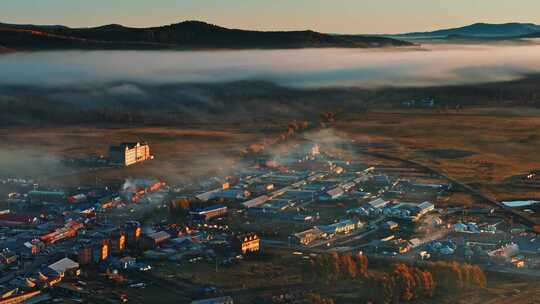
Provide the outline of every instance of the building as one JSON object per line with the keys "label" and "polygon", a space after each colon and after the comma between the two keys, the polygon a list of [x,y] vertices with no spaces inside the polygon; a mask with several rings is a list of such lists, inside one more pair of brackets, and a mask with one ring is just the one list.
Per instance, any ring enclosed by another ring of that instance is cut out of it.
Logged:
{"label": "building", "polygon": [[233,247],[239,252],[243,254],[251,254],[259,252],[260,248],[260,239],[258,235],[254,233],[249,233],[247,234],[239,235],[235,236],[232,242]]}
{"label": "building", "polygon": [[432,203],[424,202],[419,204],[409,203],[399,203],[394,205],[388,206],[383,209],[383,214],[398,219],[414,222],[418,221],[422,217],[435,209],[435,207]]}
{"label": "building", "polygon": [[118,146],[114,146],[110,147],[109,152],[109,156],[111,163],[119,165],[128,166],[137,163],[145,161],[151,158],[149,145],[146,143],[135,142],[137,143],[123,143]]}
{"label": "building", "polygon": [[144,248],[154,248],[158,246],[162,243],[170,239],[171,235],[165,231],[158,231],[160,232],[156,232],[144,235],[142,239],[142,244]]}
{"label": "building", "polygon": [[199,210],[190,212],[190,214],[191,214],[201,219],[206,221],[210,220],[214,218],[223,216],[227,214],[228,209],[226,206],[220,205],[214,205]]}
{"label": "building", "polygon": [[368,202],[365,207],[369,208],[380,209],[381,209],[387,206],[387,205],[391,202],[382,198],[378,198],[374,200]]}
{"label": "building", "polygon": [[0,262],[5,265],[8,265],[13,264],[17,262],[18,258],[17,254],[13,252],[8,250],[3,250],[5,251],[0,252]]}
{"label": "building", "polygon": [[214,191],[210,197],[210,200],[223,200],[232,201],[241,200],[245,200],[250,197],[251,193],[249,191],[242,189],[226,189],[219,191],[215,192]]}
{"label": "building", "polygon": [[128,256],[127,256],[119,259],[118,259],[117,263],[116,263],[119,268],[124,269],[129,269],[135,267],[135,266],[137,263],[136,259],[132,257]]}
{"label": "building", "polygon": [[113,228],[105,231],[103,231],[104,235],[109,239],[109,243],[111,251],[117,253],[118,253],[126,249],[126,243],[127,239],[125,231],[122,230],[117,228]]}
{"label": "building", "polygon": [[99,263],[99,262],[107,260],[110,254],[110,249],[109,240],[105,239],[101,239],[95,244],[91,250],[92,255],[92,259],[94,263]]}
{"label": "building", "polygon": [[426,201],[421,203],[418,206],[419,211],[418,212],[418,216],[420,217],[430,212],[434,211],[435,207],[432,203]]}
{"label": "building", "polygon": [[126,245],[130,247],[135,247],[138,243],[142,233],[142,231],[140,223],[136,221],[129,221],[124,225],[123,230],[125,232],[126,240]]}
{"label": "building", "polygon": [[351,219],[347,219],[336,223],[328,225],[323,225],[319,226],[319,229],[326,233],[330,235],[337,234],[345,234],[354,231],[363,227],[363,223],[359,221],[349,220]]}
{"label": "building", "polygon": [[41,294],[41,290],[32,290],[28,291],[25,291],[5,296],[0,299],[0,304],[9,304],[22,303],[35,297]]}
{"label": "building", "polygon": [[336,187],[325,192],[319,196],[319,199],[322,201],[326,201],[338,199],[340,197],[345,193],[343,189],[340,187]]}
{"label": "building", "polygon": [[489,256],[495,259],[500,259],[508,261],[513,257],[519,254],[520,252],[519,246],[515,243],[509,243],[496,249],[488,252]]}
{"label": "building", "polygon": [[393,221],[386,221],[382,226],[388,230],[397,230],[399,228],[399,224]]}
{"label": "building", "polygon": [[385,252],[406,253],[410,250],[412,246],[411,246],[410,242],[407,241],[402,239],[392,239],[388,240],[384,240],[380,241],[377,247],[378,251],[383,253]]}
{"label": "building", "polygon": [[315,241],[321,239],[326,236],[326,233],[324,232],[320,229],[316,227],[297,233],[294,234],[289,237],[289,241],[291,244],[304,245],[308,246],[309,245]]}
{"label": "building", "polygon": [[64,277],[67,273],[74,276],[78,276],[80,273],[79,264],[76,262],[68,258],[64,258],[48,266],[48,268],[52,270],[60,275],[60,277]]}
{"label": "building", "polygon": [[30,203],[34,204],[37,203],[66,203],[67,201],[67,196],[65,192],[59,191],[49,191],[33,190],[28,192],[28,196]]}
{"label": "building", "polygon": [[352,215],[354,215],[362,217],[376,217],[380,215],[385,207],[390,204],[390,201],[382,199],[383,198],[378,198],[376,199],[363,204],[361,207],[350,209],[347,212],[347,214]]}
{"label": "building", "polygon": [[18,250],[24,258],[25,257],[30,257],[35,255],[38,254],[45,245],[44,243],[37,239],[32,240],[24,242],[20,247]]}
{"label": "building", "polygon": [[91,246],[79,246],[74,249],[74,255],[77,261],[80,265],[85,265],[93,263],[92,256],[93,251]]}
{"label": "building", "polygon": [[33,227],[37,225],[38,223],[38,219],[34,216],[19,215],[15,214],[5,213],[7,214],[0,214],[0,226],[5,227]]}

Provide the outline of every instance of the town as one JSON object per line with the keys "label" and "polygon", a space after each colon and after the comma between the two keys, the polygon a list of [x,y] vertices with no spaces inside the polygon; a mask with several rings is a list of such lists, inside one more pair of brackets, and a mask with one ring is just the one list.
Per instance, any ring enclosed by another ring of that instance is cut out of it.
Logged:
{"label": "town", "polygon": [[[20,177],[5,178],[0,181],[1,203],[0,221],[1,303],[78,302],[91,300],[102,303],[144,302],[141,290],[166,290],[185,303],[243,303],[246,293],[195,279],[204,271],[228,271],[244,264],[288,256],[302,264],[329,253],[361,255],[370,260],[419,265],[434,261],[452,261],[477,265],[484,271],[537,277],[536,270],[540,268],[540,240],[537,227],[508,208],[476,198],[473,204],[460,203],[460,199],[474,194],[441,175],[395,160],[363,155],[360,146],[354,159],[322,143],[304,140],[293,144],[284,154],[258,154],[231,175],[212,179],[192,187],[184,187],[151,177],[135,177],[116,184],[81,185],[75,188],[51,188]],[[151,160],[149,144],[131,143],[110,148],[110,160],[117,165],[128,166]],[[271,295],[285,291],[268,289],[270,303],[281,303]],[[180,267],[184,276],[176,276],[171,267]]]}

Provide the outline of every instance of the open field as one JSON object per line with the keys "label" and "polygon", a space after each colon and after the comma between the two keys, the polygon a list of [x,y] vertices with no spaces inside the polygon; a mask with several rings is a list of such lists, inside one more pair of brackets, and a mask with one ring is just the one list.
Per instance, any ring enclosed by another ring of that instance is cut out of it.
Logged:
{"label": "open field", "polygon": [[[86,127],[34,129],[1,129],[0,136],[3,140],[0,147],[2,175],[25,176],[41,182],[55,183],[65,185],[94,182],[100,180],[123,179],[129,177],[149,176],[164,179],[171,183],[188,182],[195,178],[225,174],[232,162],[239,158],[241,150],[265,136],[282,131],[278,127],[261,129],[245,125],[241,126],[231,125],[206,125],[206,126],[187,128],[156,128],[144,127],[122,128],[90,128]],[[107,155],[109,146],[130,141],[148,141],[155,159],[145,163],[124,168],[109,168],[94,170],[68,167],[63,161],[67,158],[82,158],[91,154]]]}
{"label": "open field", "polygon": [[[534,198],[538,196],[538,191],[531,182],[527,187],[516,187],[518,181],[531,171],[540,168],[540,160],[537,156],[537,152],[540,147],[540,117],[536,109],[521,108],[520,111],[490,108],[488,109],[471,109],[456,113],[441,114],[434,111],[411,111],[375,112],[341,120],[335,128],[357,142],[372,146],[371,150],[421,162],[497,197],[497,199]],[[388,144],[382,149],[373,143],[381,143]]]}

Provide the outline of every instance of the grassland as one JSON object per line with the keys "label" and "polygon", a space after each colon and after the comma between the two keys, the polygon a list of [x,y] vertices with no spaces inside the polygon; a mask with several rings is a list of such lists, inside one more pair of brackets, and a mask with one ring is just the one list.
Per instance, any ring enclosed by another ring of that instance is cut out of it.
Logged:
{"label": "grassland", "polygon": [[[521,177],[533,170],[540,168],[540,160],[537,155],[540,144],[540,114],[537,109],[521,108],[507,110],[500,108],[473,108],[458,112],[441,113],[434,110],[414,111],[405,110],[397,111],[374,111],[368,114],[350,115],[336,125],[336,129],[358,142],[374,146],[371,150],[394,155],[407,159],[416,160],[491,194],[498,199],[535,198],[540,194],[535,187],[516,187]],[[378,148],[372,143],[383,143],[388,145],[384,149]]]}
{"label": "grassland", "polygon": [[[270,135],[279,130],[266,127],[262,129],[249,126],[223,125],[206,125],[187,128],[138,127],[128,128],[91,128],[87,127],[28,129],[0,129],[1,142],[0,148],[2,175],[9,176],[21,176],[33,178],[39,181],[61,185],[76,185],[82,183],[93,183],[96,179],[106,181],[131,177],[151,176],[164,179],[172,183],[186,183],[204,176],[226,173],[232,163],[240,157],[240,150],[261,139],[261,136]],[[91,154],[108,155],[108,146],[131,141],[148,141],[151,147],[151,154],[155,155],[155,159],[142,164],[123,168],[109,168],[97,170],[84,170],[71,168],[64,163],[67,158],[84,158]]]}

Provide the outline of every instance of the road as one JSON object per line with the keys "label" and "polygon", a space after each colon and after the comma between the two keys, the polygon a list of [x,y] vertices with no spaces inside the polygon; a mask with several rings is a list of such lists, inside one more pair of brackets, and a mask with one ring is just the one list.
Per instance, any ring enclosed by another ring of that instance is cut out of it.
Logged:
{"label": "road", "polygon": [[463,182],[457,179],[439,171],[429,166],[416,161],[405,159],[395,156],[382,153],[365,151],[365,149],[357,149],[357,152],[366,155],[394,161],[399,161],[423,170],[450,182],[455,186],[459,187],[473,196],[484,200],[500,209],[505,213],[519,220],[524,224],[533,229],[537,226],[540,226],[540,222],[536,219],[534,219],[511,208],[506,206],[495,199],[488,196],[477,189],[475,189]]}

